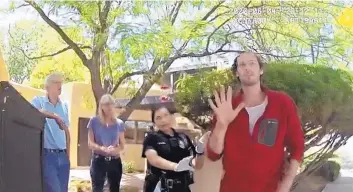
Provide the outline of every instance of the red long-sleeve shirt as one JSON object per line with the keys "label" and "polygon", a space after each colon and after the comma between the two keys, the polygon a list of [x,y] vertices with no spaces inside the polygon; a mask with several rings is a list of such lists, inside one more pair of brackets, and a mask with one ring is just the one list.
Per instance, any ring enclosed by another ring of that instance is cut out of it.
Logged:
{"label": "red long-sleeve shirt", "polygon": [[[253,134],[249,134],[249,119],[247,111],[243,109],[228,127],[225,137],[223,154],[217,154],[207,144],[207,154],[210,160],[218,160],[223,155],[223,166],[225,173],[221,183],[220,192],[275,192],[283,173],[284,151],[285,146],[290,152],[291,158],[301,162],[304,151],[304,136],[295,103],[287,94],[271,90],[265,90],[268,101],[267,106],[263,114],[257,121],[254,127]],[[232,100],[234,109],[241,101],[241,93]],[[275,137],[274,143],[271,143],[271,135]],[[278,124],[276,133],[276,127],[272,124]]]}

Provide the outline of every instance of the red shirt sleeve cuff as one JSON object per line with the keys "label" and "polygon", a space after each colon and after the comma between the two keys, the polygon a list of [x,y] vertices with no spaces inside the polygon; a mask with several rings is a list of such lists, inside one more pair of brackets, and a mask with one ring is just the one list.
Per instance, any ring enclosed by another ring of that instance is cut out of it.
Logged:
{"label": "red shirt sleeve cuff", "polygon": [[304,150],[296,150],[298,151],[294,151],[291,155],[290,153],[290,158],[299,161],[297,162],[302,162],[303,158],[303,156]]}

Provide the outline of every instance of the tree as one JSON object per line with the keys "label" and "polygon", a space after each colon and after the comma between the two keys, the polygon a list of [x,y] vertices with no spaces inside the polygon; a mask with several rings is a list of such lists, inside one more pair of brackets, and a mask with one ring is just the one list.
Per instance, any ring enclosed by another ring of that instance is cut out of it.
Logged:
{"label": "tree", "polygon": [[65,78],[65,82],[72,82],[76,81],[81,82],[85,82],[89,81],[89,74],[88,70],[84,67],[76,55],[73,51],[68,51],[64,53],[50,58],[44,58],[39,60],[32,73],[30,77],[30,81],[29,83],[32,87],[44,89],[44,80],[46,76],[53,72],[61,72]]}
{"label": "tree", "polygon": [[[272,89],[286,92],[293,98],[298,107],[305,135],[305,156],[304,160],[310,159],[309,163],[302,167],[301,172],[296,179],[295,185],[305,176],[311,174],[318,168],[341,146],[353,135],[353,130],[352,126],[353,121],[350,115],[353,111],[353,91],[352,87],[353,83],[353,76],[350,72],[340,69],[334,69],[321,65],[294,64],[292,63],[272,63],[267,67],[264,81],[265,85]],[[192,120],[201,127],[207,129],[209,129],[212,112],[206,100],[212,95],[212,91],[221,85],[237,87],[237,81],[231,71],[227,70],[217,70],[202,72],[196,75],[186,75],[178,81],[176,100],[177,106],[181,114]]]}
{"label": "tree", "polygon": [[[313,24],[300,22],[284,22],[292,17],[289,11],[280,11],[283,7],[300,9],[300,17],[324,16],[340,13],[340,6],[333,13],[329,11],[332,6],[323,3],[268,1],[231,2],[221,1],[198,1],[186,2],[182,1],[162,2],[138,1],[134,2],[120,1],[89,1],[85,2],[65,1],[26,1],[21,7],[29,6],[35,10],[46,23],[56,31],[67,45],[63,50],[54,53],[61,53],[69,49],[73,50],[90,73],[90,78],[96,102],[104,92],[114,93],[121,84],[132,76],[143,74],[143,81],[141,86],[128,103],[126,111],[121,115],[121,119],[127,119],[135,106],[139,104],[153,84],[162,76],[174,61],[184,58],[194,57],[199,58],[222,53],[236,53],[247,49],[254,50],[266,56],[268,60],[286,57],[294,59],[309,57],[320,52],[326,46],[322,46],[322,34],[316,32],[324,27],[324,21]],[[75,25],[84,30],[84,38],[67,33],[67,27],[73,29]],[[251,13],[258,8],[264,8],[265,12],[255,15]],[[319,8],[320,12],[315,10],[309,11],[303,11],[304,7]],[[274,16],[272,10],[279,10]],[[62,19],[56,21],[52,16]],[[247,17],[253,20],[243,19]]]}
{"label": "tree", "polygon": [[[71,82],[75,81],[84,82],[89,82],[89,71],[83,66],[81,61],[78,57],[72,50],[68,50],[62,53],[58,54],[48,57],[42,57],[52,53],[57,50],[57,47],[64,47],[65,45],[60,38],[60,37],[55,31],[48,27],[46,27],[42,37],[38,40],[38,44],[41,47],[38,47],[38,51],[42,56],[38,58],[34,57],[26,56],[31,60],[36,61],[37,63],[32,72],[29,83],[32,87],[43,88],[44,84],[44,80],[46,76],[53,72],[62,72],[65,78],[65,82]],[[84,35],[78,31],[74,31],[79,35]]]}
{"label": "tree", "polygon": [[[39,47],[37,41],[39,31],[31,30],[35,25],[37,30],[40,30],[39,26],[36,26],[34,22],[26,20],[17,23],[13,26],[9,26],[8,32],[1,35],[3,36],[1,46],[3,50],[4,58],[8,70],[12,81],[23,84],[24,80],[28,80],[36,61],[28,58],[27,55],[35,54]],[[24,49],[26,52],[25,54]]]}

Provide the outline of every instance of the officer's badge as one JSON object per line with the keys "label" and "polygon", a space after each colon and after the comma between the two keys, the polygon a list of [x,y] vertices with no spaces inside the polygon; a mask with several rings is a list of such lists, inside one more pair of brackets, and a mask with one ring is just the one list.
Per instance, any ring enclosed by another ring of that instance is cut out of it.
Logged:
{"label": "officer's badge", "polygon": [[185,145],[182,140],[179,140],[179,147],[183,149],[185,148]]}

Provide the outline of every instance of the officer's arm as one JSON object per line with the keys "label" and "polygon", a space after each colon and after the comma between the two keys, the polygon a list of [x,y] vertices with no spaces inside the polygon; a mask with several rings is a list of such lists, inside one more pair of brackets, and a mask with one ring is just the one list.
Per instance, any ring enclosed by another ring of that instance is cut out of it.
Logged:
{"label": "officer's arm", "polygon": [[194,168],[197,169],[201,169],[203,166],[204,158],[203,151],[205,150],[201,149],[203,147],[203,143],[201,143],[201,140],[197,141],[196,147],[198,147],[201,151],[197,151],[192,143],[191,139],[186,135],[185,135],[187,139],[189,144],[190,144],[190,148],[189,149],[191,153],[191,155],[194,155],[195,157],[192,161],[191,163]]}
{"label": "officer's arm", "polygon": [[197,154],[195,159],[194,159],[192,163],[196,170],[197,169],[201,169],[203,167],[205,156],[206,151],[205,150],[206,143],[209,137],[210,133],[210,131],[208,131],[197,141],[196,148],[197,148],[196,150],[194,146],[193,148],[196,153]]}
{"label": "officer's arm", "polygon": [[169,161],[159,156],[156,150],[155,151],[156,147],[155,147],[157,142],[155,137],[153,133],[147,133],[143,143],[142,156],[143,158],[147,158],[148,162],[153,166],[161,169],[168,170],[172,170],[174,171],[177,165],[176,163]]}
{"label": "officer's arm", "polygon": [[192,164],[194,168],[198,170],[202,168],[204,163],[204,155],[196,155],[196,157],[192,160]]}
{"label": "officer's arm", "polygon": [[147,149],[145,153],[145,155],[148,161],[152,166],[165,170],[170,170],[174,171],[177,165],[176,163],[169,161],[159,156],[158,156],[157,152],[153,149]]}

